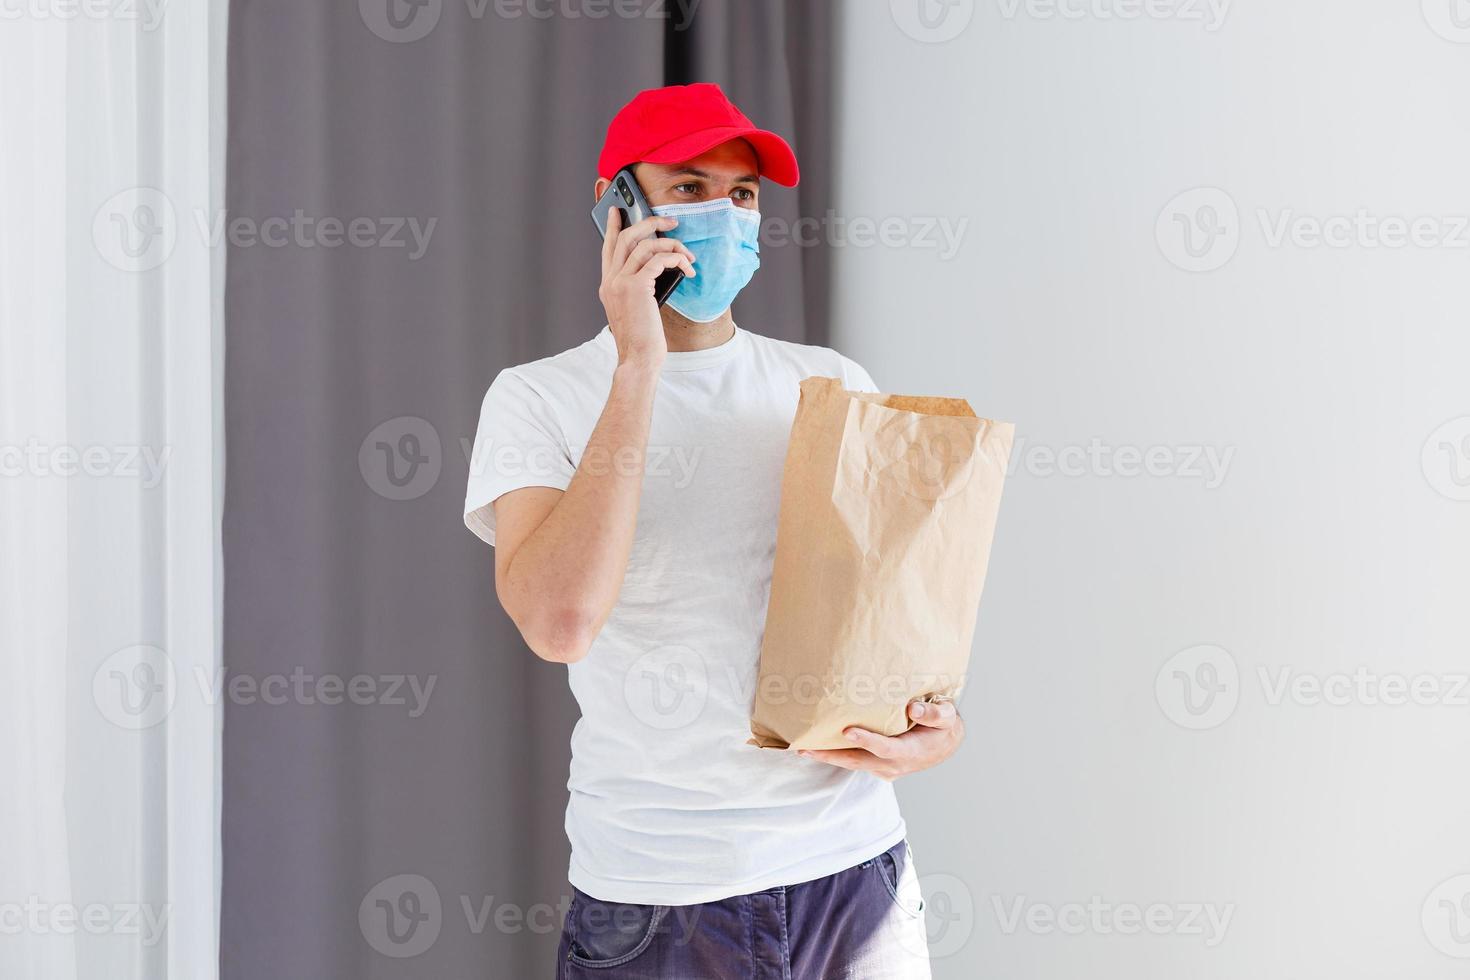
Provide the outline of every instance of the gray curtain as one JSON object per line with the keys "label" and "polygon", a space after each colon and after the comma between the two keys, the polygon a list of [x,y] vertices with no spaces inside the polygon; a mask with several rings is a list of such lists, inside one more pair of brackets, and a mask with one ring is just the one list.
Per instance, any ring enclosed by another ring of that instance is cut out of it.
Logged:
{"label": "gray curtain", "polygon": [[[792,137],[805,171],[800,192],[767,187],[763,210],[786,221],[826,211],[831,17],[827,4],[702,0],[686,24],[687,3],[498,3],[494,0],[233,0],[230,26],[228,190],[231,229],[227,294],[225,588],[226,687],[222,965],[226,979],[549,976],[568,858],[562,827],[569,736],[576,714],[561,668],[539,662],[524,646],[493,597],[492,553],[460,524],[467,452],[483,391],[499,369],[578,344],[599,329],[597,242],[588,217],[597,148],[611,114],[638,89],[691,78],[721,82],[753,118]],[[822,248],[768,247],[756,291],[736,309],[743,326],[771,335],[820,343],[828,336]]]}

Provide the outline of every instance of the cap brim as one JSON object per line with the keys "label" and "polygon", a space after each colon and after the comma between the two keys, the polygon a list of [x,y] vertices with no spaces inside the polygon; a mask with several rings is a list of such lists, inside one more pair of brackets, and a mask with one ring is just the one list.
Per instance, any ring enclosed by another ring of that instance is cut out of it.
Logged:
{"label": "cap brim", "polygon": [[687,161],[717,146],[735,139],[744,139],[750,143],[757,156],[760,175],[784,186],[795,187],[799,180],[799,170],[795,154],[784,139],[772,132],[752,127],[715,127],[680,137],[643,155],[642,162],[661,164],[672,164]]}

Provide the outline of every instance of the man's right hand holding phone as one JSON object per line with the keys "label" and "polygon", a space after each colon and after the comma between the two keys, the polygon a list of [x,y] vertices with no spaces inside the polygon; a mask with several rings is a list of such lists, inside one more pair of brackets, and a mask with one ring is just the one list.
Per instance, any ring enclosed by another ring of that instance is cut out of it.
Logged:
{"label": "man's right hand holding phone", "polygon": [[619,355],[619,363],[636,363],[660,366],[667,352],[667,342],[654,288],[657,277],[668,269],[679,268],[688,278],[695,275],[693,253],[681,242],[671,237],[659,237],[656,233],[673,229],[679,223],[672,217],[652,216],[624,229],[622,212],[615,208],[609,211],[602,251],[602,276],[599,293]]}
{"label": "man's right hand holding phone", "polygon": [[[532,486],[505,493],[494,502],[496,521],[496,586],[499,599],[532,649],[546,660],[569,663],[582,659],[617,600],[632,546],[644,469],[607,465],[579,466],[566,491]],[[652,216],[623,229],[621,212],[614,208],[608,215],[599,292],[619,355],[607,401],[587,444],[584,457],[597,461],[645,457],[654,398],[667,348],[661,313],[655,298],[655,281],[666,269],[677,268],[692,277],[694,256],[682,242],[655,234],[677,226],[676,218]]]}

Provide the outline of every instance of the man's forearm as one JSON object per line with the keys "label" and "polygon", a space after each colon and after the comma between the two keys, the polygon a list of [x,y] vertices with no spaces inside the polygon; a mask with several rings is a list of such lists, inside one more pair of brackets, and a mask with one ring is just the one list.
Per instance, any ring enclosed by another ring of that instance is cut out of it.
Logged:
{"label": "man's forearm", "polygon": [[501,599],[529,643],[540,655],[568,662],[582,657],[615,603],[620,590],[635,531],[654,396],[660,371],[658,361],[639,360],[620,363],[615,370],[608,399],[568,488],[538,528],[519,546],[500,585]]}

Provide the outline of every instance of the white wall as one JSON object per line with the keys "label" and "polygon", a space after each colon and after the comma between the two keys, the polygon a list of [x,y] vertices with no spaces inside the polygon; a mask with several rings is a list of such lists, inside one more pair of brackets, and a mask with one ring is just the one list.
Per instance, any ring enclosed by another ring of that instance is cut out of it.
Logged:
{"label": "white wall", "polygon": [[[838,347],[865,364],[886,391],[967,396],[980,414],[1015,421],[1019,432],[963,707],[970,738],[955,762],[899,784],[931,907],[936,978],[1452,978],[1469,967],[1470,875],[1470,622],[1470,331],[1467,327],[1470,193],[1470,9],[1457,29],[1449,0],[1260,0],[1210,9],[1203,0],[1149,0],[1151,13],[1124,19],[1142,0],[947,0],[844,3],[838,209],[848,224],[827,229],[837,257]],[[1091,903],[1165,907],[1177,927],[1161,936],[1107,916],[1050,928],[1044,916]],[[1392,246],[1402,227],[1350,228],[1343,247],[1311,243],[1310,223],[1362,211],[1375,221],[1420,219],[1421,244]],[[1196,261],[1185,252],[1176,215],[1204,222],[1211,204],[1223,231]],[[1193,716],[1182,697],[1202,658],[1223,687],[1209,711]],[[1307,688],[1277,696],[1282,677],[1350,684],[1343,705],[1316,703]],[[1113,451],[1154,448],[1155,475],[1119,476]],[[1184,922],[1195,903],[1231,915],[1221,940]],[[926,219],[964,226],[954,253],[926,246]],[[1098,458],[1056,473],[1045,454],[1096,446]],[[853,219],[892,220],[889,244],[869,244]],[[1420,704],[1381,704],[1421,674]],[[949,18],[931,31],[914,16],[920,4]],[[1284,217],[1298,237],[1274,238]]]}

